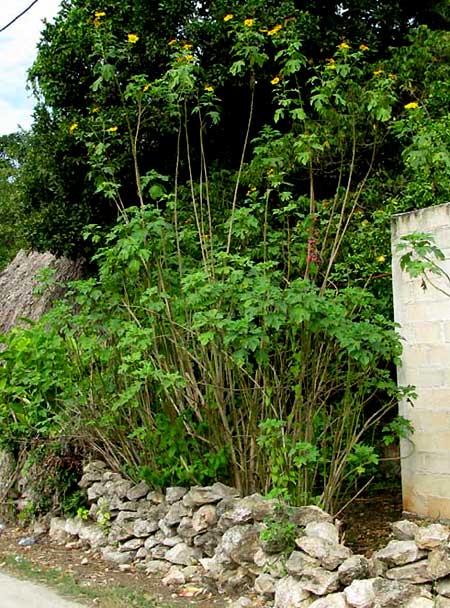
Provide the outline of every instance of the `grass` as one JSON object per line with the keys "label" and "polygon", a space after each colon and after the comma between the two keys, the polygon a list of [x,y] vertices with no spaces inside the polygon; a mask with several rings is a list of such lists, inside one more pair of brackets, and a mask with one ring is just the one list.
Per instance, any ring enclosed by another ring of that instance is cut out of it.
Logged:
{"label": "grass", "polygon": [[47,585],[62,595],[89,605],[104,608],[174,608],[174,605],[164,604],[146,594],[129,587],[115,586],[102,587],[98,586],[86,586],[79,582],[74,576],[64,573],[59,568],[43,568],[21,557],[17,559],[13,556],[4,556],[1,564],[8,572],[21,578]]}

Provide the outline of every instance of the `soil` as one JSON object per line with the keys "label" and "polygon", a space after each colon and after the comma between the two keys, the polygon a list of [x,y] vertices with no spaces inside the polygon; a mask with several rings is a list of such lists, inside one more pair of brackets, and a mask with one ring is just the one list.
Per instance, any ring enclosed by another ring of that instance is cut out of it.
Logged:
{"label": "soil", "polygon": [[[71,549],[53,542],[46,536],[39,537],[37,544],[27,547],[18,546],[18,541],[27,534],[22,528],[6,527],[0,536],[0,563],[0,567],[14,555],[16,560],[25,559],[39,569],[58,569],[66,574],[72,575],[80,586],[100,588],[113,586],[138,589],[159,605],[167,604],[174,607],[191,605],[200,608],[224,608],[231,599],[198,585],[189,584],[175,590],[164,587],[158,577],[150,577],[132,566],[125,572],[118,567],[102,562],[94,550],[76,546],[74,542]],[[343,542],[355,552],[369,556],[376,550],[387,544],[391,537],[390,523],[402,518],[401,491],[395,488],[388,491],[383,491],[357,498],[349,505],[340,518],[343,525]]]}
{"label": "soil", "polygon": [[[21,546],[17,543],[28,535],[27,531],[19,527],[6,527],[2,532],[0,538],[0,569],[5,569],[20,575],[21,570],[11,566],[11,557],[17,562],[23,560],[35,567],[36,571],[46,572],[55,569],[66,575],[70,575],[79,587],[91,587],[99,590],[99,597],[101,597],[101,588],[121,588],[129,590],[138,590],[140,594],[155,604],[150,605],[177,607],[190,605],[199,608],[222,608],[227,605],[228,599],[200,585],[188,584],[176,590],[165,587],[161,584],[160,578],[150,576],[132,566],[124,572],[118,567],[102,561],[96,551],[73,543],[71,547],[54,542],[46,535],[37,538],[37,542],[30,546]],[[129,604],[124,603],[122,608],[129,608]],[[41,581],[46,581],[48,577],[43,577]],[[101,603],[94,600],[94,604]]]}
{"label": "soil", "polygon": [[402,496],[400,487],[392,487],[392,488],[355,499],[347,508],[341,516],[343,524],[343,543],[357,553],[370,557],[373,552],[383,547],[392,539],[390,523],[402,519]]}

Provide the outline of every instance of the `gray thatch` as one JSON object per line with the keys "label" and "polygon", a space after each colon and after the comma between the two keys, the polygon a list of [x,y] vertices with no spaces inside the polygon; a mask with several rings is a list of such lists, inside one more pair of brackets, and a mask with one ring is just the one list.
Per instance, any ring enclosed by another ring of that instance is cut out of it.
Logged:
{"label": "gray thatch", "polygon": [[[81,277],[82,263],[74,262],[63,257],[57,258],[49,253],[42,254],[35,252],[28,253],[21,250],[14,259],[0,274],[0,333],[5,333],[17,324],[23,318],[37,320],[50,308],[53,301],[61,296],[64,290],[63,285]],[[44,269],[53,269],[56,283],[44,291],[41,296],[34,293],[38,283],[39,273]]]}

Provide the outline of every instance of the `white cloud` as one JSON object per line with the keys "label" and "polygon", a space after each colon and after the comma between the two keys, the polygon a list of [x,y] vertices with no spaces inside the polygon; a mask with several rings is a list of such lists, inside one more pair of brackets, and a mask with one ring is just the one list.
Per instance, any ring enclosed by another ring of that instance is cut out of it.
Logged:
{"label": "white cloud", "polygon": [[[58,11],[60,0],[39,0],[30,10],[7,29],[0,34],[0,135],[16,131],[19,125],[24,128],[29,128],[31,121],[31,114],[34,102],[26,88],[27,71],[31,66],[36,56],[36,48],[43,26],[42,19],[52,20]],[[15,0],[10,2],[2,2],[0,10],[0,28],[5,25],[29,5],[32,0]]]}

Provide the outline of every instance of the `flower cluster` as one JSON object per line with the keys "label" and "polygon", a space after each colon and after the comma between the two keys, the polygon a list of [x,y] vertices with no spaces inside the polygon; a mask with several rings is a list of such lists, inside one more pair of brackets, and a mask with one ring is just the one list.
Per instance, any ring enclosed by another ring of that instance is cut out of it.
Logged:
{"label": "flower cluster", "polygon": [[278,25],[280,24],[276,25],[272,28],[267,31],[267,35],[269,36],[273,36],[277,34],[282,28],[282,25]]}

